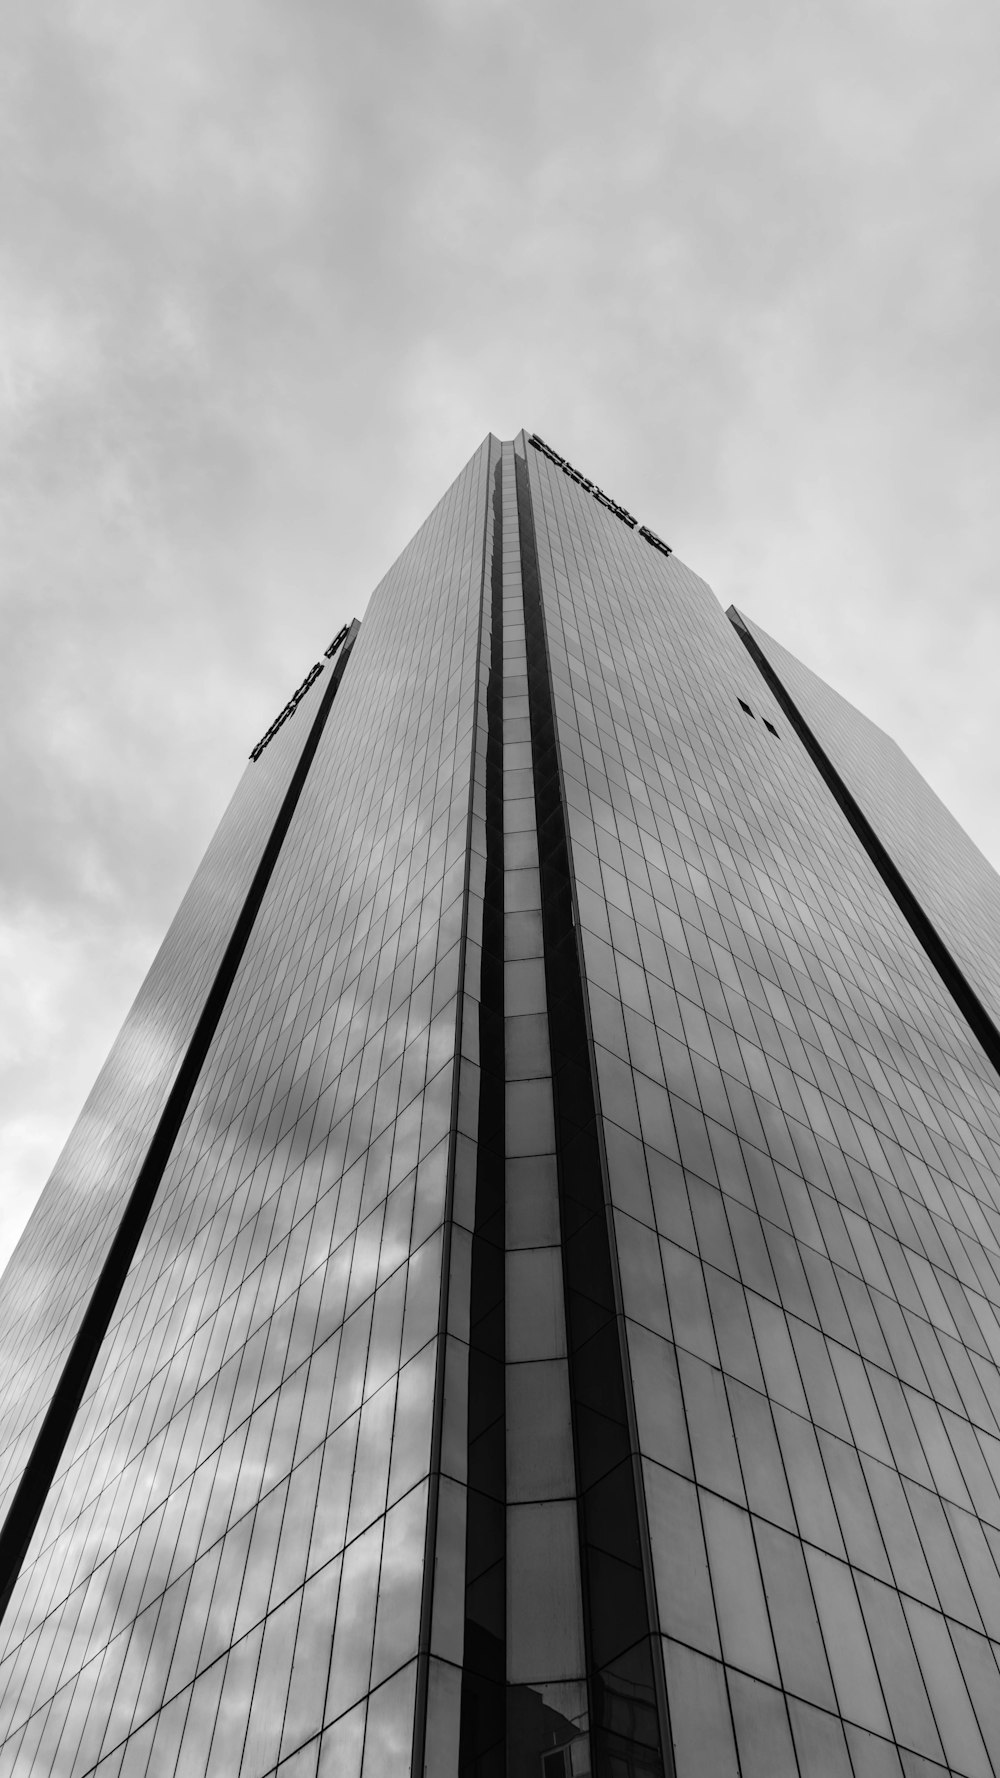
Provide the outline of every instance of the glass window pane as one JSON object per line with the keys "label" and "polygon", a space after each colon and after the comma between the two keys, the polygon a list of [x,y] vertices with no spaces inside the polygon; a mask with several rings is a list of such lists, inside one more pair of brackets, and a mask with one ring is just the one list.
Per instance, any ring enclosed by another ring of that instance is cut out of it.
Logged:
{"label": "glass window pane", "polygon": [[723,1669],[721,1664],[666,1638],[663,1643],[668,1695],[671,1701],[671,1722],[676,1778],[702,1778],[710,1771],[715,1778],[740,1778]]}
{"label": "glass window pane", "polygon": [[780,1683],[749,1514],[727,1502],[703,1492],[700,1496],[724,1659],[774,1684]]}

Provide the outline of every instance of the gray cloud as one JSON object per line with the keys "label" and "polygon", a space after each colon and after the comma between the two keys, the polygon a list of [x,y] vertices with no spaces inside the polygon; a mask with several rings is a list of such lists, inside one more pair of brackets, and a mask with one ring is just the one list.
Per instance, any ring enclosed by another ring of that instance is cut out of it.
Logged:
{"label": "gray cloud", "polygon": [[5,1186],[0,1245],[9,1244],[35,1196],[256,738],[344,617],[360,613],[371,587],[485,432],[533,426],[672,542],[702,574],[895,735],[993,860],[1000,859],[994,668],[998,647],[996,226],[999,147],[993,117],[1000,21],[983,0],[956,9],[932,2],[619,4],[434,0],[423,5],[91,0],[57,8],[44,1],[5,20],[0,171],[0,570],[4,615],[0,708],[5,770],[0,966],[8,1022],[0,1053]]}

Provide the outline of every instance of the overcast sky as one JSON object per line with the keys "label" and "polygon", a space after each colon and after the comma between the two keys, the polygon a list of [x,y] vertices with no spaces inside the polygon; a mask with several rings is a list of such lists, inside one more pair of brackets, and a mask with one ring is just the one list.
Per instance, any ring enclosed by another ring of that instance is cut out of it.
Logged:
{"label": "overcast sky", "polygon": [[36,0],[4,8],[0,37],[0,580],[2,584],[3,864],[0,885],[0,1264],[36,1198],[257,737],[345,618],[361,614],[372,587],[485,434],[533,428],[675,546],[686,561],[896,737],[994,863],[1000,863],[997,310],[1000,14],[994,0],[616,0],[340,0]]}

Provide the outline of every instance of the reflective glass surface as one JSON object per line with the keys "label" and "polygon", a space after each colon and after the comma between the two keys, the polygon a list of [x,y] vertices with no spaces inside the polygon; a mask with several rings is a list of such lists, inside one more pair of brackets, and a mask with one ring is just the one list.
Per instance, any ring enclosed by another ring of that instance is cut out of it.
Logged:
{"label": "reflective glass surface", "polygon": [[[368,1778],[418,1769],[445,1778],[717,1778],[988,1778],[1000,1760],[1000,1084],[942,980],[709,588],[522,437],[483,445],[374,594],[0,1631],[0,1773]],[[244,779],[0,1288],[0,1458],[7,1489],[17,1478],[324,689],[323,677]],[[992,916],[1000,886],[889,742],[757,632],[825,748],[986,1003],[1000,988]]]}
{"label": "reflective glass surface", "polygon": [[0,1281],[0,1346],[5,1356],[0,1388],[0,1518],[5,1513],[101,1267],[116,1226],[198,1018],[279,809],[328,677],[323,673],[257,763],[249,764],[19,1243]]}
{"label": "reflective glass surface", "polygon": [[[677,1778],[713,1773],[989,1773],[1000,1769],[997,1650],[1000,1645],[1000,1283],[997,1077],[710,591],[675,558],[664,559],[537,451],[528,456],[600,1098]],[[934,879],[955,907],[953,926],[985,949],[980,903],[943,864],[947,827],[931,823],[908,837],[925,859],[918,894]],[[850,747],[864,756],[868,729],[860,719]]]}
{"label": "reflective glass surface", "polygon": [[873,827],[925,911],[995,1021],[1000,1026],[1000,878],[895,742],[750,620],[743,620]]}
{"label": "reflective glass surface", "polygon": [[[453,1092],[457,1001],[469,831],[473,719],[487,446],[462,474],[374,596],[3,1625],[1,1771],[266,1773],[293,1759],[287,1770],[365,1774],[404,1769],[412,1737]],[[249,774],[272,770],[283,740],[307,715],[301,708]]]}

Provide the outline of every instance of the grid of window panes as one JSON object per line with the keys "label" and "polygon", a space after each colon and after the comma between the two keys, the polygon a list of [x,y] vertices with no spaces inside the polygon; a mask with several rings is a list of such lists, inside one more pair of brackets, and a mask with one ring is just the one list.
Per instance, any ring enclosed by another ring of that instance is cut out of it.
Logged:
{"label": "grid of window panes", "polygon": [[323,674],[259,762],[247,768],[9,1264],[0,1287],[0,1345],[5,1359],[0,1388],[0,1516],[5,1513],[103,1262],[109,1244],[248,889],[324,687]]}
{"label": "grid of window panes", "polygon": [[668,562],[545,460],[528,452],[582,939],[678,1777],[925,1778],[945,1771],[982,1778],[1000,1770],[1000,1094],[996,1077],[709,590],[672,557]]}
{"label": "grid of window panes", "polygon": [[976,992],[1000,1025],[1000,878],[894,742],[749,620],[745,620],[751,633],[860,806]]}
{"label": "grid of window panes", "polygon": [[3,1626],[1,1772],[195,1775],[209,1771],[359,1777],[406,1769],[411,1735],[429,1468],[466,862],[488,445],[473,459],[375,594]]}

